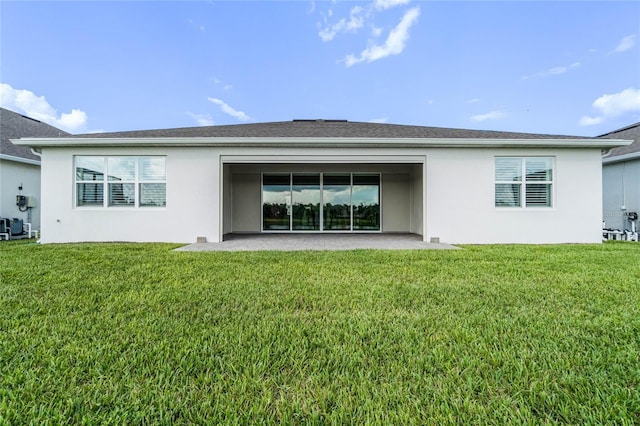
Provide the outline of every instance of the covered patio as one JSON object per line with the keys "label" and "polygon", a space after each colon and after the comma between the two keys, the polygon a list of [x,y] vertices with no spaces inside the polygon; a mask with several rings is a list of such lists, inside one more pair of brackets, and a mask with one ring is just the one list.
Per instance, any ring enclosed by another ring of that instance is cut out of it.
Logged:
{"label": "covered patio", "polygon": [[177,251],[304,251],[313,250],[330,251],[368,249],[390,250],[458,249],[458,247],[445,243],[425,242],[421,235],[409,233],[353,233],[349,234],[299,233],[279,234],[269,233],[253,233],[249,234],[227,234],[221,243],[194,243],[177,249]]}
{"label": "covered patio", "polygon": [[353,156],[330,157],[296,156],[290,159],[285,156],[254,156],[249,159],[243,156],[222,156],[222,194],[221,211],[223,239],[229,234],[252,233],[362,233],[407,233],[423,235],[425,227],[424,203],[425,199],[424,171],[426,156],[383,156]]}

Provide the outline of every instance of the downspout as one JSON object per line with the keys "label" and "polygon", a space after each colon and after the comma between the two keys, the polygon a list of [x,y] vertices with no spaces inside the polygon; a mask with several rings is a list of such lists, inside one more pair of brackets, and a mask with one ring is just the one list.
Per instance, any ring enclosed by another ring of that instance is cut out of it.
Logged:
{"label": "downspout", "polygon": [[[626,210],[626,187],[625,183],[626,165],[627,161],[623,161],[622,164],[621,182],[622,188],[622,203],[620,208],[624,213]],[[624,223],[624,218],[623,220],[623,225]]]}
{"label": "downspout", "polygon": [[31,153],[39,157],[40,157],[40,162],[41,160],[41,156],[42,156],[41,152],[36,151],[35,148],[31,148]]}
{"label": "downspout", "polygon": [[[42,163],[42,153],[36,150],[35,148],[31,147],[30,149],[31,153],[40,158],[40,162]],[[29,209],[29,210],[28,217],[29,215],[28,221],[31,222],[31,209]],[[39,243],[40,243],[39,233],[37,233],[38,238],[36,242]],[[40,216],[40,220],[42,220],[41,214]],[[39,179],[42,181],[42,178]],[[40,193],[40,197],[41,199],[41,195]],[[40,174],[41,176],[41,171]]]}

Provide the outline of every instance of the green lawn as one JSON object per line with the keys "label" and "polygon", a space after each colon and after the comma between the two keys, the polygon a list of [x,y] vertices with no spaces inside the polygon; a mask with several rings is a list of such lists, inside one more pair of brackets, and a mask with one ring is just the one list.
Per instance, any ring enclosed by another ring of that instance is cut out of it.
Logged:
{"label": "green lawn", "polygon": [[640,424],[640,243],[609,243],[601,245],[526,246],[475,246],[453,251],[399,251],[207,253],[172,251],[176,244],[96,244],[38,245],[31,242],[1,242],[0,247],[0,424],[84,423],[89,424],[256,424],[502,424],[507,423]]}

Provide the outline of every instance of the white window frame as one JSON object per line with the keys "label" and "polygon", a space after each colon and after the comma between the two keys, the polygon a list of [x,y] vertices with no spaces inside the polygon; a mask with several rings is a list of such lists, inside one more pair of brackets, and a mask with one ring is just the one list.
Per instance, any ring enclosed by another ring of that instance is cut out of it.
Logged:
{"label": "white window frame", "polygon": [[[166,186],[167,182],[166,173],[166,156],[158,155],[145,155],[141,156],[121,155],[80,155],[74,156],[73,167],[74,178],[73,197],[73,204],[75,208],[84,209],[101,209],[105,208],[112,209],[162,209],[166,207]],[[131,158],[135,159],[134,166],[134,179],[120,182],[109,180],[109,175],[108,164],[110,158]],[[101,180],[86,180],[78,179],[77,174],[77,159],[87,157],[98,158],[102,159],[104,172]],[[140,205],[141,191],[141,185],[149,183],[160,184],[165,185],[165,206]],[[109,199],[109,185],[118,183],[127,184],[133,184],[134,190],[134,204],[130,205],[122,204],[111,205]],[[155,180],[141,179],[140,161],[146,158],[162,158],[164,161],[165,175],[163,180]],[[102,204],[78,205],[78,184],[94,184],[102,186]]]}
{"label": "white window frame", "polygon": [[[138,207],[138,200],[139,196],[137,187],[138,167],[138,163],[139,161],[137,157],[129,156],[105,156],[105,170],[104,177],[106,180],[106,185],[104,194],[106,205],[108,208],[120,207],[129,209],[130,208]],[[109,165],[110,159],[126,159],[134,159],[133,166],[133,179],[119,180],[121,181],[113,180],[109,180]],[[134,204],[111,204],[110,198],[111,196],[111,186],[120,184],[125,185],[133,185],[133,196]]]}
{"label": "white window frame", "polygon": [[[555,195],[554,197],[556,173],[555,157],[551,156],[496,156],[494,159],[494,207],[497,209],[553,209],[555,205]],[[520,163],[520,180],[514,181],[498,180],[496,177],[497,165],[498,159],[503,159],[518,160]],[[544,160],[550,162],[551,176],[551,180],[527,180],[527,176],[526,169],[528,160]],[[497,188],[498,184],[509,185],[519,184],[519,197],[520,205],[506,206],[508,205],[496,205],[497,199]],[[527,206],[526,191],[527,185],[549,185],[549,191],[548,196],[550,205],[546,206],[542,205],[535,205]]]}

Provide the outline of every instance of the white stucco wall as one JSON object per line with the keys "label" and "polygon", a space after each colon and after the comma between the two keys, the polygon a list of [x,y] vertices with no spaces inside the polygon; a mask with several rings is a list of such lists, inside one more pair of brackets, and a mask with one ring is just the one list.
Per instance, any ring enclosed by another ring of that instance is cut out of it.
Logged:
{"label": "white stucco wall", "polygon": [[[466,149],[462,150],[434,150],[427,156],[427,188],[426,195],[427,215],[426,238],[439,237],[442,242],[483,244],[490,243],[597,243],[601,241],[601,159],[599,149]],[[494,159],[496,155],[505,156],[552,156],[555,160],[553,191],[553,208],[495,208],[494,203]]]}
{"label": "white stucco wall", "polygon": [[[423,234],[425,241],[438,236],[443,243],[595,243],[601,240],[602,202],[600,149],[530,148],[515,149],[457,148],[410,148],[400,149],[378,148],[216,148],[212,147],[82,148],[44,147],[43,152],[42,183],[42,242],[101,241],[142,241],[195,242],[197,237],[204,237],[211,242],[219,241],[223,234],[221,215],[224,210],[229,215],[229,202],[233,211],[242,207],[235,196],[238,186],[232,186],[220,194],[220,180],[243,170],[221,171],[221,164],[259,162],[263,164],[286,163],[308,171],[310,162],[346,164],[354,171],[367,169],[368,164],[399,163],[393,167],[410,171],[423,167],[420,161],[425,161],[424,186],[416,180],[416,173],[405,192],[411,194],[409,203],[402,204],[407,211],[402,213],[411,229]],[[167,207],[159,209],[101,208],[74,208],[73,189],[74,181],[73,154],[80,155],[166,155],[167,183]],[[494,207],[494,159],[496,155],[523,156],[551,156],[555,158],[553,208],[525,209],[502,209]],[[255,177],[236,181],[237,185],[255,186]],[[389,213],[385,211],[388,194],[383,193],[383,225]],[[420,214],[421,205],[427,206],[425,212]]]}
{"label": "white stucco wall", "polygon": [[631,225],[625,216],[624,211],[640,213],[640,159],[627,161],[605,164],[603,166],[603,218],[607,228],[624,229],[631,229]]}
{"label": "white stucco wall", "polygon": [[382,213],[382,224],[383,232],[409,232],[411,221],[410,184],[410,175],[406,173],[382,173],[381,199]]}
{"label": "white stucco wall", "polygon": [[[0,217],[7,218],[19,218],[27,222],[29,214],[27,211],[21,212],[16,205],[16,195],[34,196],[36,200],[36,207],[30,209],[32,228],[34,231],[40,229],[40,223],[41,199],[40,166],[5,160],[0,160]],[[22,185],[22,192],[18,189]]]}
{"label": "white stucco wall", "polygon": [[[139,149],[125,148],[44,148],[42,156],[42,209],[43,213],[41,239],[42,243],[97,241],[166,242],[194,242],[200,236],[216,242],[220,233],[219,220],[220,199],[218,190],[220,177],[219,158],[215,150],[208,148],[195,148],[185,149],[168,147]],[[74,182],[73,155],[166,155],[167,193],[167,208],[115,208],[75,207],[73,186]]]}
{"label": "white stucco wall", "polygon": [[[231,200],[233,188],[232,185],[232,175],[229,167],[224,165],[222,175],[223,173],[223,200],[227,199]],[[223,221],[222,219],[223,234],[227,233],[232,232],[233,226],[232,214],[233,210],[231,201],[228,203],[224,203],[223,212]]]}
{"label": "white stucco wall", "polygon": [[233,183],[232,215],[230,219],[233,221],[233,226],[226,232],[251,233],[260,232],[261,220],[261,174],[257,172],[248,172],[244,173],[235,173],[232,175]]}
{"label": "white stucco wall", "polygon": [[410,207],[411,211],[410,218],[410,227],[409,231],[416,234],[423,235],[423,228],[425,221],[425,217],[423,213],[424,207],[424,181],[423,177],[424,175],[423,170],[425,165],[423,164],[411,165],[412,172],[410,176],[411,180],[410,187]]}

